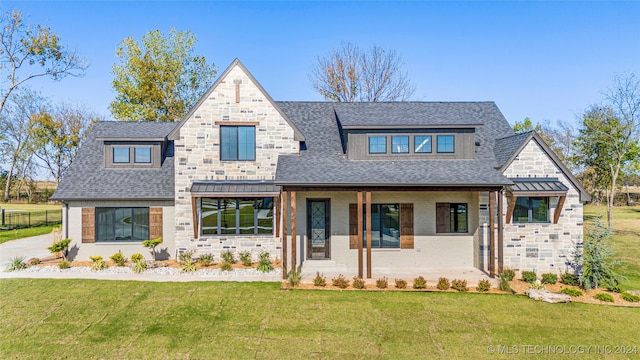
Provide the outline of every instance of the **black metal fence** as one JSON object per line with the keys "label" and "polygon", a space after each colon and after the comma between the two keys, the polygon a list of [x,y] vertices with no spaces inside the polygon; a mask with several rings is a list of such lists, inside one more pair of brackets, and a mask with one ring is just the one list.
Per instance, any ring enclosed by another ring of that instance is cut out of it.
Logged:
{"label": "black metal fence", "polygon": [[1,218],[0,231],[41,226],[61,224],[62,220],[62,209],[57,210],[27,211],[11,211],[2,209],[0,212]]}

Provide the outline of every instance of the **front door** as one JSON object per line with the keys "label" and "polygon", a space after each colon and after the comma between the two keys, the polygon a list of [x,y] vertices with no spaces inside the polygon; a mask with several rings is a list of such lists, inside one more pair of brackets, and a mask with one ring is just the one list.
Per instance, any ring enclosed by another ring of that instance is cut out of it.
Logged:
{"label": "front door", "polygon": [[330,199],[307,199],[307,259],[330,259]]}

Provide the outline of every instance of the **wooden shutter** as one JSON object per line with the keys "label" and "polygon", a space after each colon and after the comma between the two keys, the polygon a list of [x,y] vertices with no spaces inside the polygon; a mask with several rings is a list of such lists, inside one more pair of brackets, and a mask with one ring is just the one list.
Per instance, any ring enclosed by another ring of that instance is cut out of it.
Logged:
{"label": "wooden shutter", "polygon": [[450,221],[450,203],[436,203],[436,233],[449,233],[451,228]]}
{"label": "wooden shutter", "polygon": [[149,239],[161,238],[163,235],[162,207],[151,207],[149,210]]}
{"label": "wooden shutter", "polygon": [[400,249],[414,249],[414,218],[413,203],[407,204],[400,204]]}
{"label": "wooden shutter", "polygon": [[95,243],[95,208],[82,208],[82,236],[81,243]]}
{"label": "wooden shutter", "polygon": [[357,204],[349,204],[349,237],[350,249],[358,249],[358,211]]}

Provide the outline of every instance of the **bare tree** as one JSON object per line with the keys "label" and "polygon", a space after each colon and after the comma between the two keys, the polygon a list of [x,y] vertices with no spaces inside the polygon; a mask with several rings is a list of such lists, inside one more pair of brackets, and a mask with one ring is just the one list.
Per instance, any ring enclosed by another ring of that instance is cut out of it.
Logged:
{"label": "bare tree", "polygon": [[312,67],[309,77],[313,87],[317,91],[326,99],[337,102],[354,102],[358,101],[371,102],[396,101],[408,100],[414,93],[415,87],[410,81],[407,73],[402,70],[404,63],[402,56],[393,49],[385,49],[376,45],[364,51],[355,45],[348,42],[344,42],[327,56],[317,58],[316,62]]}
{"label": "bare tree", "polygon": [[25,24],[21,11],[10,11],[3,14],[0,19],[0,68],[1,76],[9,81],[2,81],[0,104],[0,112],[2,111],[7,100],[12,92],[27,81],[34,78],[47,76],[55,80],[60,80],[68,75],[77,76],[82,75],[87,67],[86,62],[77,55],[75,51],[70,51],[62,45],[58,36],[51,32],[50,28],[39,25],[34,26]]}

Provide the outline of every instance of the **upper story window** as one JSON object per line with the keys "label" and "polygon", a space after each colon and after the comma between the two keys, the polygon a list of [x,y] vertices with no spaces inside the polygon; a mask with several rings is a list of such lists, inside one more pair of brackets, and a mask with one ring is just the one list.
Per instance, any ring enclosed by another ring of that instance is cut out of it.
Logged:
{"label": "upper story window", "polygon": [[130,150],[128,146],[126,147],[114,147],[112,148],[113,156],[113,163],[116,164],[126,164],[130,163]]}
{"label": "upper story window", "polygon": [[370,136],[369,139],[369,153],[372,154],[384,154],[387,152],[386,145],[386,136]]}
{"label": "upper story window", "polygon": [[392,136],[391,138],[392,152],[393,153],[409,153],[409,136]]}
{"label": "upper story window", "polygon": [[162,163],[162,142],[136,142],[114,141],[105,141],[105,168],[114,168],[123,169],[128,168],[132,169],[151,168],[159,168]]}
{"label": "upper story window", "polygon": [[244,160],[249,161],[255,160],[255,150],[256,146],[255,135],[255,126],[220,126],[220,159],[224,161]]}
{"label": "upper story window", "polygon": [[135,163],[139,163],[148,164],[152,162],[152,154],[151,147],[145,146],[135,146],[134,149],[134,161]]}
{"label": "upper story window", "polygon": [[432,151],[432,136],[428,135],[416,135],[414,138],[414,152],[417,153],[431,153]]}
{"label": "upper story window", "polygon": [[454,153],[455,151],[455,139],[454,135],[438,135],[437,138],[437,152],[440,153]]}
{"label": "upper story window", "polygon": [[544,223],[549,222],[549,197],[517,197],[513,215],[513,223]]}

